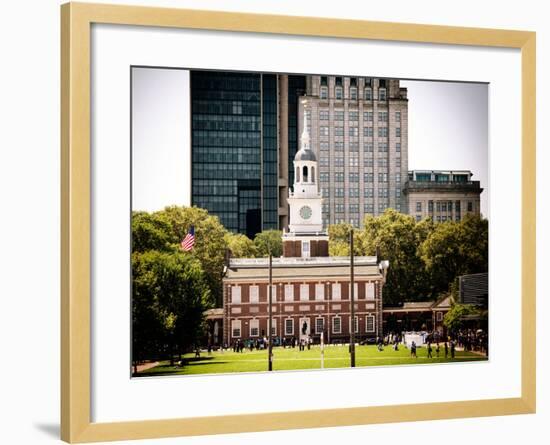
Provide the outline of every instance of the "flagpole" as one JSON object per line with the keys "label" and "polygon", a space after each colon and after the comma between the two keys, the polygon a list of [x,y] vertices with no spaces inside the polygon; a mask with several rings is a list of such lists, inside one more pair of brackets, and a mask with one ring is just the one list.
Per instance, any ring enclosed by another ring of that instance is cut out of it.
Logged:
{"label": "flagpole", "polygon": [[269,314],[268,323],[268,370],[272,371],[273,360],[272,351],[273,342],[272,341],[272,254],[270,250],[269,257],[269,274],[268,297],[268,306],[269,310],[268,311]]}

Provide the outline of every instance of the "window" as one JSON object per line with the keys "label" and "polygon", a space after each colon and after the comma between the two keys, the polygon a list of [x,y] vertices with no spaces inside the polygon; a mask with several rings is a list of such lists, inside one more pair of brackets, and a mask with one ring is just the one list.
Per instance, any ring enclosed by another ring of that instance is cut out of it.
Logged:
{"label": "window", "polygon": [[376,299],[375,298],[375,287],[374,283],[370,282],[369,282],[367,283],[366,284],[366,298],[372,300]]}
{"label": "window", "polygon": [[249,302],[252,303],[258,303],[259,301],[259,287],[256,285],[252,285],[254,286],[250,286]]}
{"label": "window", "polygon": [[320,89],[320,98],[325,100],[328,99],[328,87],[324,86],[323,85]]}
{"label": "window", "polygon": [[378,113],[378,122],[387,122],[388,120],[388,112],[386,111],[381,111],[379,112]]}
{"label": "window", "polygon": [[461,203],[458,199],[455,203],[455,211],[458,213],[462,212],[461,211]]}
{"label": "window", "polygon": [[344,204],[342,203],[336,203],[335,206],[335,212],[338,213],[343,213],[345,209]]}
{"label": "window", "polygon": [[364,96],[365,100],[372,100],[372,88],[368,87],[369,88],[365,88],[364,92]]}
{"label": "window", "polygon": [[350,141],[349,144],[349,151],[352,152],[358,152],[359,150],[359,142],[357,141]]}
{"label": "window", "polygon": [[379,183],[383,183],[388,182],[388,174],[386,173],[378,173],[378,181]]}
{"label": "window", "polygon": [[387,203],[383,201],[380,201],[378,205],[378,211],[380,214],[384,212],[385,211],[387,207]]}
{"label": "window", "polygon": [[321,172],[319,176],[320,182],[329,182],[329,173],[327,172]]}
{"label": "window", "polygon": [[447,210],[447,204],[446,202],[442,202],[441,205],[441,210],[442,212],[446,212]]}
{"label": "window", "polygon": [[400,173],[396,173],[395,175],[395,179],[396,183],[399,183],[397,184],[401,183],[401,175]]}
{"label": "window", "polygon": [[401,158],[396,158],[395,161],[395,166],[397,167],[401,167]]}
{"label": "window", "polygon": [[310,256],[310,245],[309,241],[302,241],[302,257],[307,258]]}
{"label": "window", "polygon": [[397,137],[401,137],[401,129],[400,127],[396,127],[395,130],[395,136]]}
{"label": "window", "polygon": [[232,114],[236,114],[241,115],[243,110],[242,103],[241,101],[233,101],[232,104]]}
{"label": "window", "polygon": [[301,284],[300,287],[300,299],[301,301],[305,301],[309,300],[309,285],[307,284]]}
{"label": "window", "polygon": [[276,336],[277,334],[277,323],[275,319],[272,319],[271,327],[272,335],[272,336]]}
{"label": "window", "polygon": [[294,323],[293,319],[285,319],[285,335],[293,335],[294,333]]}
{"label": "window", "polygon": [[357,203],[353,204],[349,204],[349,212],[352,213],[358,213],[359,211],[359,204],[355,204]]}
{"label": "window", "polygon": [[231,324],[232,337],[241,337],[241,320],[233,320],[232,319]]}
{"label": "window", "polygon": [[[364,197],[368,198],[372,198],[374,194],[374,189],[371,187],[369,187],[364,189]],[[372,210],[371,211],[372,213]]]}
{"label": "window", "polygon": [[401,143],[396,143],[396,152],[400,153],[401,151]]}
{"label": "window", "polygon": [[378,141],[378,151],[381,152],[388,152],[388,143],[384,141],[380,141],[379,143]]}
{"label": "window", "polygon": [[336,187],[334,196],[338,198],[343,197],[344,197],[344,189],[342,188],[337,188]]}
{"label": "window", "polygon": [[[355,301],[358,297],[358,287],[359,283],[355,282],[354,285],[354,299]],[[348,283],[348,289],[349,297],[351,300],[351,283]]]}
{"label": "window", "polygon": [[349,136],[353,137],[357,137],[358,135],[358,127],[349,127]]}
{"label": "window", "polygon": [[294,300],[294,286],[291,284],[286,284],[285,287],[285,301],[289,302]]}
{"label": "window", "polygon": [[364,135],[364,137],[372,137],[373,135],[373,127],[364,127],[363,131]]}
{"label": "window", "polygon": [[344,173],[342,172],[336,172],[335,175],[335,182],[344,182]]}
{"label": "window", "polygon": [[342,100],[343,98],[343,88],[340,86],[336,86],[335,89],[335,98],[338,100]]}
{"label": "window", "polygon": [[320,136],[329,136],[329,127],[327,126],[320,126],[319,132],[320,130]]}
{"label": "window", "polygon": [[373,182],[373,173],[364,173],[364,182],[371,183]]}
{"label": "window", "polygon": [[385,101],[386,99],[386,89],[384,88],[380,88],[379,91],[379,100],[381,101]]}
{"label": "window", "polygon": [[443,313],[441,312],[437,312],[436,315],[436,321],[441,322],[443,319]]}
{"label": "window", "polygon": [[365,111],[364,114],[363,118],[365,122],[372,122],[373,120],[373,112],[371,111]]}
{"label": "window", "polygon": [[320,283],[317,283],[315,286],[315,300],[320,301],[324,300],[324,288],[325,288],[324,284]]}
{"label": "window", "polygon": [[416,215],[416,222],[420,222],[421,220],[421,215]]}
{"label": "window", "polygon": [[433,213],[434,207],[433,203],[434,204],[432,200],[431,199],[428,203],[428,211],[431,213]]}
{"label": "window", "polygon": [[396,189],[395,192],[395,196],[396,198],[400,198],[401,196],[401,191],[400,189]]}
{"label": "window", "polygon": [[473,210],[473,202],[469,201],[467,204],[467,210],[468,212],[472,212]]}
{"label": "window", "polygon": [[378,137],[387,137],[388,135],[388,128],[386,127],[379,127],[378,130]]}
{"label": "window", "polygon": [[[359,332],[358,325],[359,325],[358,320],[358,316],[354,316],[353,325],[354,333],[358,333]],[[351,334],[351,317],[349,317],[349,328]]]}
{"label": "window", "polygon": [[324,330],[324,319],[323,317],[319,317],[315,319],[315,333],[317,334],[321,334]]}
{"label": "window", "polygon": [[335,151],[343,151],[344,149],[344,142],[342,141],[335,141],[334,143],[334,147]]}
{"label": "window", "polygon": [[334,132],[335,136],[343,136],[344,134],[344,127],[342,126],[335,126],[334,128]]}
{"label": "window", "polygon": [[332,286],[332,300],[341,300],[341,284],[339,283],[333,283]]}
{"label": "window", "polygon": [[343,167],[344,165],[344,157],[342,156],[336,156],[334,159],[334,163],[335,167]]}
{"label": "window", "polygon": [[382,168],[387,168],[388,164],[388,162],[387,158],[378,158],[378,166]]}
{"label": "window", "polygon": [[359,115],[358,111],[349,111],[349,120],[352,121],[357,122],[359,119]]}
{"label": "window", "polygon": [[370,333],[375,332],[375,317],[376,316],[368,314],[365,319],[366,327],[366,332]]}
{"label": "window", "polygon": [[436,202],[436,211],[439,212],[441,211],[441,204],[438,200],[438,202]]}
{"label": "window", "polygon": [[365,212],[370,214],[374,213],[374,207],[373,203],[365,203]]}
{"label": "window", "polygon": [[320,142],[319,146],[321,151],[328,151],[329,149],[329,143],[326,141],[322,141],[324,142]]}
{"label": "window", "polygon": [[388,196],[388,189],[386,188],[382,188],[382,187],[378,189],[378,197],[383,198],[387,198]]}
{"label": "window", "polygon": [[349,197],[356,198],[360,197],[359,196],[359,188],[355,187],[349,189]]}
{"label": "window", "polygon": [[325,156],[320,158],[319,163],[321,167],[328,167],[329,165],[329,160],[330,160],[328,156]]}
{"label": "window", "polygon": [[342,110],[335,110],[334,113],[334,120],[337,121],[344,121],[344,111]]}
{"label": "window", "polygon": [[416,210],[417,212],[421,212],[422,210],[422,203],[420,202],[416,202]]}
{"label": "window", "polygon": [[251,319],[250,322],[249,328],[251,337],[258,337],[259,335],[259,320],[257,319]]}
{"label": "window", "polygon": [[329,110],[325,109],[321,109],[320,111],[319,109],[319,119],[322,120],[329,120]]}
{"label": "window", "polygon": [[374,167],[373,166],[373,158],[369,157],[365,157],[364,160],[364,166],[370,168]]}
{"label": "window", "polygon": [[365,142],[364,147],[364,151],[367,152],[373,152],[373,143],[371,142]]}
{"label": "window", "polygon": [[359,173],[354,172],[350,172],[349,175],[349,181],[352,182],[359,182]]}
{"label": "window", "polygon": [[396,111],[395,114],[395,118],[396,122],[401,122],[401,113],[400,111]]}
{"label": "window", "polygon": [[357,87],[350,87],[349,91],[350,95],[350,99],[353,100],[357,100]]}
{"label": "window", "polygon": [[335,316],[332,320],[332,332],[335,334],[340,334],[341,332],[341,319],[339,316]]}
{"label": "window", "polygon": [[241,287],[239,286],[233,286],[231,289],[231,303],[234,304],[240,304],[241,302]]}

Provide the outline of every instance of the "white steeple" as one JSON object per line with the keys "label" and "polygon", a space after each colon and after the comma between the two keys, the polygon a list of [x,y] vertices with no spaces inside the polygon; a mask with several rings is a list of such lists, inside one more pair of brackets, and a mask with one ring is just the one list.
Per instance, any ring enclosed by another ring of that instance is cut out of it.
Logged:
{"label": "white steeple", "polygon": [[303,121],[303,129],[300,141],[300,149],[296,154],[294,160],[294,181],[293,188],[289,193],[290,219],[289,230],[291,233],[314,234],[322,232],[322,197],[319,191],[318,182],[318,166],[316,156],[314,152],[311,148],[311,141],[308,127],[306,107],[306,103],[302,101],[304,110]]}

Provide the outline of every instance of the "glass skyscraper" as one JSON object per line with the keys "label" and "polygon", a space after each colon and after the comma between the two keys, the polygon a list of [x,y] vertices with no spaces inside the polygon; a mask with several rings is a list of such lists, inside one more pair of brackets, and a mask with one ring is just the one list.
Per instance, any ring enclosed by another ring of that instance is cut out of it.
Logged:
{"label": "glass skyscraper", "polygon": [[[191,132],[192,156],[192,204],[207,209],[210,213],[219,217],[223,225],[229,230],[245,234],[251,238],[260,231],[270,229],[282,229],[286,221],[286,199],[287,189],[281,190],[281,182],[288,184],[288,175],[292,173],[291,165],[281,173],[280,156],[292,159],[297,149],[297,127],[296,114],[298,95],[303,94],[305,87],[305,76],[290,76],[253,73],[203,71],[191,71],[191,103],[192,125]],[[281,97],[280,84],[282,77],[285,84],[283,97]],[[281,125],[286,127],[284,140],[281,140]],[[281,114],[288,116],[285,121],[281,121]]]}

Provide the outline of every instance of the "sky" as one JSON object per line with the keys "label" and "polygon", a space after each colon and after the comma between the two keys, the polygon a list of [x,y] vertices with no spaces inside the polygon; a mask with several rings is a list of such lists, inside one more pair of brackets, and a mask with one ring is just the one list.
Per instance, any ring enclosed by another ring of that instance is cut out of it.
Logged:
{"label": "sky", "polygon": [[[179,69],[133,68],[132,76],[132,209],[152,211],[161,209],[168,205],[190,205],[190,116],[189,71]],[[488,84],[407,80],[400,83],[408,89],[409,170],[469,170],[473,172],[473,180],[479,180],[484,191],[481,196],[481,213],[488,218]]]}

